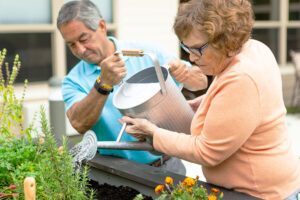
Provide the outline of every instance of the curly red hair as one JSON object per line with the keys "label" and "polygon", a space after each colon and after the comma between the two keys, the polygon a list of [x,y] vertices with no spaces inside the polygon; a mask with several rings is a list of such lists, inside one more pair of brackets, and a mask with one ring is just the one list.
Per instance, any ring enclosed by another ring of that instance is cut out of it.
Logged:
{"label": "curly red hair", "polygon": [[216,49],[220,50],[223,53],[228,56],[234,55],[240,51],[244,43],[250,38],[252,29],[254,22],[254,14],[250,3],[246,0],[191,0],[191,1],[181,4],[178,11],[173,27],[176,34],[180,40],[186,38],[194,28],[208,36],[210,45]]}

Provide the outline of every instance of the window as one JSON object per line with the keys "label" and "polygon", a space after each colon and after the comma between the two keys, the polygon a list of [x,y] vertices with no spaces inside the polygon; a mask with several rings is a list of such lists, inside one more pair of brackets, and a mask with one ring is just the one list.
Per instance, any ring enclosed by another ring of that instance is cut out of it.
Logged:
{"label": "window", "polygon": [[[274,54],[280,66],[284,66],[292,60],[289,55],[289,51],[293,49],[293,50],[300,51],[300,0],[249,0],[252,4],[255,17],[255,23],[252,34],[252,38],[259,40],[268,45]],[[189,0],[180,0],[181,3]],[[187,55],[182,55],[185,57]]]}
{"label": "window", "polygon": [[263,42],[270,47],[274,54],[276,58],[278,63],[282,66],[284,66],[292,60],[289,55],[289,51],[293,49],[293,50],[300,51],[300,39],[299,35],[300,31],[300,0],[252,0],[253,9],[255,14],[255,18],[256,22],[254,26],[252,37]]}
{"label": "window", "polygon": [[41,81],[48,80],[52,76],[51,41],[51,33],[5,33],[0,35],[1,51],[3,47],[8,50],[7,55],[5,61],[9,63],[11,68],[16,54],[19,55],[21,63],[21,68],[17,77],[16,83],[22,82],[23,83],[26,78],[30,82]]}
{"label": "window", "polygon": [[[17,78],[16,82],[19,83],[23,82],[25,78],[30,82],[47,81],[52,76],[57,76],[62,78],[68,72],[67,66],[77,62],[76,58],[67,50],[65,43],[61,37],[59,32],[56,27],[56,17],[62,5],[69,0],[28,0],[24,1],[14,0],[1,0],[0,13],[0,50],[7,48],[7,56],[6,61],[10,63],[13,61],[15,54],[19,54],[21,63],[21,69]],[[107,27],[109,32],[114,35],[115,33],[115,27],[113,24],[113,14],[112,10],[113,6],[113,1],[109,0],[92,0],[99,8],[103,17],[107,22]]]}

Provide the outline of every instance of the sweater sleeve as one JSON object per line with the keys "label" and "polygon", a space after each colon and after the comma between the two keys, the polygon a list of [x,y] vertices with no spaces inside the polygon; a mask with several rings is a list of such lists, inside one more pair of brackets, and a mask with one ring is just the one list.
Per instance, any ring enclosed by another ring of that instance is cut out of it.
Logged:
{"label": "sweater sleeve", "polygon": [[[256,84],[248,74],[241,74],[237,75],[233,75],[222,80],[218,80],[219,84],[215,87],[213,92],[205,98],[211,98],[204,104],[208,108],[198,109],[194,117],[191,130],[191,135],[182,134],[160,129],[154,133],[154,148],[169,155],[173,156],[206,166],[215,166],[228,158],[238,150],[252,134],[259,123],[261,118],[260,99],[258,90]],[[207,110],[205,118],[203,118],[202,110]]]}

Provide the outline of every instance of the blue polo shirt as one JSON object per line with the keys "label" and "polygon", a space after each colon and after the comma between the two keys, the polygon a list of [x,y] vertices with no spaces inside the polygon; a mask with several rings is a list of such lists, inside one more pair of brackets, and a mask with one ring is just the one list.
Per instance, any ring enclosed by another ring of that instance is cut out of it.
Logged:
{"label": "blue polo shirt", "polygon": [[[99,66],[90,64],[84,61],[77,63],[63,80],[62,87],[62,93],[66,106],[66,111],[76,103],[86,97],[93,87],[94,83],[101,71],[101,67]],[[96,134],[99,141],[116,141],[117,138],[122,126],[118,121],[122,116],[118,109],[114,107],[112,101],[114,93],[113,91],[107,99],[100,118],[95,125],[91,128]],[[151,52],[155,54],[161,66],[176,58],[160,47],[152,44],[128,41],[119,41],[112,37],[108,38],[113,41],[118,52],[124,49],[142,49],[146,52]],[[147,151],[119,150],[97,149],[103,155],[109,155],[126,158],[127,159],[143,163],[150,163],[161,157],[152,154]],[[127,68],[127,76],[123,79],[126,80],[137,72],[148,67],[154,66],[152,59],[146,55],[142,57],[129,57],[120,55],[122,58]],[[136,139],[125,132],[122,137],[121,141],[136,141]],[[119,85],[114,86],[114,91],[116,91]]]}

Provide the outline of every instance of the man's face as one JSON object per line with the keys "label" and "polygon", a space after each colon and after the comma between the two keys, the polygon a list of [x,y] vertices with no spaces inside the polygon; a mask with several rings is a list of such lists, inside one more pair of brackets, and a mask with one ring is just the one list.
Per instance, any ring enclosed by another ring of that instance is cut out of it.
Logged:
{"label": "man's face", "polygon": [[80,21],[74,20],[66,24],[60,25],[60,31],[64,39],[68,45],[72,53],[78,58],[92,64],[99,64],[102,60],[108,56],[108,40],[106,34],[106,28],[104,20],[100,20],[98,28],[96,31],[94,31],[86,27],[84,23]]}

